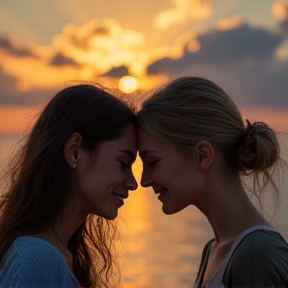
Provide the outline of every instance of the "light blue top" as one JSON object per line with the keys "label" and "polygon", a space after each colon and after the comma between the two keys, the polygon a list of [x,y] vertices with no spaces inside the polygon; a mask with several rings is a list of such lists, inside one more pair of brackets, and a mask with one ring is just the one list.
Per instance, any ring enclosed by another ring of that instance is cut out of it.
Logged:
{"label": "light blue top", "polygon": [[27,236],[22,236],[15,239],[5,255],[3,262],[3,267],[0,272],[0,288],[32,288],[36,287],[55,288],[77,288],[81,287],[79,283],[68,267],[68,266],[65,260],[58,250],[51,244],[45,240],[38,238]]}

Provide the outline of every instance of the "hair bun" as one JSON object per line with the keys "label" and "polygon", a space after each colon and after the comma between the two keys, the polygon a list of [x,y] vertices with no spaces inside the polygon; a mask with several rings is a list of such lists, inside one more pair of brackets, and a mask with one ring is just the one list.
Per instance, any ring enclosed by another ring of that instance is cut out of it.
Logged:
{"label": "hair bun", "polygon": [[246,118],[247,125],[245,130],[244,135],[239,144],[238,154],[237,161],[241,171],[243,172],[254,171],[262,171],[272,166],[277,160],[279,156],[279,145],[278,141],[274,132],[266,123],[262,122],[254,122],[252,125]]}

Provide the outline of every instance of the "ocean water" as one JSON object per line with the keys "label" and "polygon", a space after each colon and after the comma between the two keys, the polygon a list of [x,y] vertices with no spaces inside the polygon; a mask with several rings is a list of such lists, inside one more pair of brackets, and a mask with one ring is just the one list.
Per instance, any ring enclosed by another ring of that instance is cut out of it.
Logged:
{"label": "ocean water", "polygon": [[[191,287],[195,279],[203,246],[212,236],[212,231],[205,217],[195,208],[191,207],[187,208],[173,216],[168,216],[163,213],[161,209],[161,204],[151,189],[139,187],[136,191],[130,192],[129,198],[125,200],[125,205],[119,209],[119,214],[118,221],[120,225],[121,245],[121,251],[119,254],[119,260],[122,276],[122,288],[140,288],[144,287],[157,288],[163,287],[168,288],[172,287],[185,288]],[[8,158],[11,152],[16,149],[19,139],[19,135],[0,135],[0,169],[2,169],[4,163]],[[133,169],[138,182],[139,182],[142,166],[140,159],[137,159]]]}
{"label": "ocean water", "polygon": [[[161,209],[161,204],[151,189],[143,188],[140,186],[136,191],[130,192],[129,198],[125,200],[125,204],[119,211],[119,215],[120,231],[123,247],[119,253],[119,260],[122,272],[122,288],[142,288],[146,287],[153,288],[185,288],[192,287],[195,279],[203,247],[208,240],[213,237],[212,231],[205,217],[194,207],[188,207],[177,214],[168,216],[164,214]],[[16,149],[16,144],[19,139],[19,135],[0,135],[0,169],[2,169],[3,164],[13,150]],[[288,231],[286,221],[287,217],[286,204],[288,201],[287,192],[282,200],[279,222],[286,237]],[[142,167],[141,161],[138,158],[133,168],[138,184],[140,178]],[[284,184],[287,186],[287,180]]]}

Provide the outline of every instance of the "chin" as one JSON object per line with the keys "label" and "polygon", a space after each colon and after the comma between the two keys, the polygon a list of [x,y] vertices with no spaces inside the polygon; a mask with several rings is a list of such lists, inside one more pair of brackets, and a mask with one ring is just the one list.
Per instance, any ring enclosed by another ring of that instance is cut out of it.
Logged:
{"label": "chin", "polygon": [[162,206],[162,210],[164,214],[169,215],[171,215],[176,213],[179,211],[173,211],[173,209],[169,208],[171,209],[164,207],[166,206]]}
{"label": "chin", "polygon": [[105,218],[109,220],[113,220],[119,215],[114,215],[116,216],[106,217]]}
{"label": "chin", "polygon": [[163,204],[162,209],[163,213],[167,215],[172,215],[179,212],[185,208],[186,207],[180,207],[182,208],[177,207],[173,207],[173,206],[168,207],[164,205]]}
{"label": "chin", "polygon": [[108,220],[114,220],[118,215],[118,209],[117,211],[112,213],[111,211],[108,213],[97,213],[96,215],[104,218]]}

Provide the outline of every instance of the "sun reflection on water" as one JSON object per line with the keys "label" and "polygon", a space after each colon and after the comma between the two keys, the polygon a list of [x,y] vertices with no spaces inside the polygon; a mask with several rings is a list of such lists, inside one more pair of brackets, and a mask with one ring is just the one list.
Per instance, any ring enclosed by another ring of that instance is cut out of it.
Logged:
{"label": "sun reflection on water", "polygon": [[[195,207],[189,207],[174,215],[168,216],[161,211],[161,204],[151,189],[146,189],[140,186],[140,180],[142,169],[142,164],[139,156],[133,166],[133,172],[139,185],[138,190],[130,192],[130,197],[125,201],[125,205],[119,211],[120,232],[122,243],[118,248],[119,262],[122,274],[121,288],[170,288],[174,287],[187,288],[192,286],[196,275],[202,249],[205,244],[212,236],[212,231],[203,215]],[[19,139],[18,131],[24,128],[27,122],[25,118],[36,111],[26,108],[21,115],[21,108],[16,110],[0,107],[0,131],[0,171],[5,159],[12,150]],[[276,111],[267,110],[265,115],[251,111],[246,112],[250,119],[252,114],[256,120],[265,119],[277,127],[287,131],[287,112],[277,112],[277,119],[275,120]],[[286,206],[288,194],[285,193],[282,203],[279,219],[287,238],[288,233],[286,227],[287,211]]]}
{"label": "sun reflection on water", "polygon": [[[120,208],[121,226],[121,237],[125,247],[119,253],[119,258],[122,269],[122,288],[140,288],[149,287],[153,288],[164,287],[191,287],[196,274],[201,251],[204,244],[212,235],[206,219],[194,208],[185,209],[176,215],[170,216],[163,214],[160,203],[151,189],[144,188],[140,186],[136,191],[130,192],[130,196],[126,201],[124,207]],[[142,162],[138,157],[132,169],[139,184],[142,170]]]}

